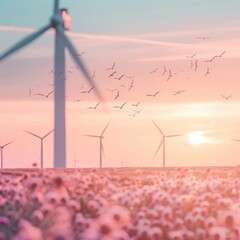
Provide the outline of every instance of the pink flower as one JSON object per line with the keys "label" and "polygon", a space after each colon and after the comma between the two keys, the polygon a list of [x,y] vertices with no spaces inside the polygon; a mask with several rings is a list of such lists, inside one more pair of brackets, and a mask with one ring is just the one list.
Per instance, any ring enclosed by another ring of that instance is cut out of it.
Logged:
{"label": "pink flower", "polygon": [[19,230],[18,234],[14,236],[12,240],[25,240],[29,239],[34,240],[43,240],[42,232],[41,232],[39,228],[35,227],[29,222],[27,220],[21,219],[18,226]]}
{"label": "pink flower", "polygon": [[4,216],[0,216],[0,223],[1,223],[5,225],[9,225],[10,223],[9,219],[8,218]]}
{"label": "pink flower", "polygon": [[126,208],[118,206],[114,206],[109,209],[109,213],[113,220],[114,221],[121,226],[127,224],[129,222],[130,218],[130,214],[128,210]]}
{"label": "pink flower", "polygon": [[215,226],[216,227],[212,227],[209,231],[209,235],[211,239],[216,240],[226,240],[226,237],[229,230],[227,228],[223,227]]}
{"label": "pink flower", "polygon": [[168,235],[169,235],[169,239],[172,240],[183,240],[183,231],[179,230],[175,231],[170,231]]}
{"label": "pink flower", "polygon": [[159,240],[163,238],[163,230],[161,228],[157,227],[152,227],[149,231],[149,233],[150,239],[155,240]]}

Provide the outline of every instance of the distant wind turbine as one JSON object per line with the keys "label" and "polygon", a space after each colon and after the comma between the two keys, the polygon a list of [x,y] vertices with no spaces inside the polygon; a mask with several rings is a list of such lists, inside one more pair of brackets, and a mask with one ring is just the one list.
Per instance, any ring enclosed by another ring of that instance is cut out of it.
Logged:
{"label": "distant wind turbine", "polygon": [[41,149],[40,147],[41,157],[40,159],[41,163],[41,169],[43,169],[43,140],[50,134],[55,130],[52,130],[46,134],[42,137],[35,134],[31,132],[27,131],[24,131],[40,139],[41,143]]}
{"label": "distant wind turbine", "polygon": [[173,135],[165,135],[159,127],[154,121],[154,120],[150,118],[154,124],[161,134],[163,138],[162,139],[162,140],[159,145],[154,155],[153,159],[155,159],[156,156],[161,146],[163,145],[163,167],[167,166],[166,165],[165,156],[165,140],[166,138],[177,137],[183,136],[183,134]]}
{"label": "distant wind turbine", "polygon": [[65,52],[65,48],[67,48],[76,64],[90,84],[94,89],[98,97],[101,101],[103,100],[99,91],[97,87],[93,81],[89,73],[75,48],[71,42],[65,34],[65,30],[70,30],[71,26],[71,19],[68,10],[59,8],[59,0],[54,0],[54,11],[49,23],[44,26],[34,33],[26,37],[1,55],[0,56],[0,62],[17,51],[28,45],[39,37],[44,33],[53,27],[55,30],[55,66],[53,71],[54,73],[54,96],[55,107],[54,111],[55,115],[54,120],[54,168],[66,168],[66,141],[65,118]]}
{"label": "distant wind turbine", "polygon": [[85,136],[90,137],[99,138],[100,142],[100,166],[98,167],[102,168],[102,155],[104,155],[104,150],[102,140],[104,137],[105,136],[103,136],[110,122],[111,121],[109,121],[102,132],[101,135],[82,135]]}
{"label": "distant wind turbine", "polygon": [[0,145],[1,155],[1,168],[3,168],[3,150],[4,148],[14,142],[12,141],[13,142],[8,142],[8,143],[1,146]]}

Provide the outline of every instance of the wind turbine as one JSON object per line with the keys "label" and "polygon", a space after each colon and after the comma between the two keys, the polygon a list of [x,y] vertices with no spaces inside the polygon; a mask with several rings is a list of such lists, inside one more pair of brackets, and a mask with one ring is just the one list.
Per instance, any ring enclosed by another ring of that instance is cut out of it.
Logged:
{"label": "wind turbine", "polygon": [[102,142],[102,140],[104,137],[103,135],[107,128],[110,122],[111,121],[109,121],[102,132],[101,135],[82,135],[85,136],[90,137],[99,138],[100,142],[100,168],[102,168],[102,154],[104,154],[104,150]]}
{"label": "wind turbine", "polygon": [[176,137],[183,136],[183,134],[173,135],[165,135],[159,127],[153,120],[153,119],[150,118],[161,134],[163,138],[158,147],[154,155],[153,159],[155,158],[161,146],[163,145],[163,167],[167,166],[166,165],[165,158],[165,139],[167,138]]}
{"label": "wind turbine", "polygon": [[28,131],[24,131],[40,139],[41,143],[41,151],[40,149],[41,155],[40,159],[41,163],[41,169],[43,169],[43,141],[48,135],[54,131],[55,130],[52,130],[46,134],[42,137],[35,134],[31,132]]}
{"label": "wind turbine", "polygon": [[229,139],[236,142],[240,142],[240,139]]}
{"label": "wind turbine", "polygon": [[50,19],[49,23],[44,26],[34,33],[26,37],[1,55],[0,56],[0,62],[6,58],[35,40],[48,30],[54,27],[55,31],[55,40],[54,75],[54,100],[55,104],[54,111],[54,168],[66,168],[66,141],[65,118],[65,48],[67,48],[76,64],[90,84],[94,88],[95,92],[100,100],[103,99],[97,87],[91,77],[89,73],[75,48],[71,42],[65,34],[65,30],[70,30],[71,26],[71,21],[70,16],[67,9],[59,9],[59,0],[55,0],[53,14]]}
{"label": "wind turbine", "polygon": [[1,146],[0,145],[1,155],[1,168],[3,168],[3,149],[8,145],[14,142],[12,141],[13,142],[8,142],[8,143]]}

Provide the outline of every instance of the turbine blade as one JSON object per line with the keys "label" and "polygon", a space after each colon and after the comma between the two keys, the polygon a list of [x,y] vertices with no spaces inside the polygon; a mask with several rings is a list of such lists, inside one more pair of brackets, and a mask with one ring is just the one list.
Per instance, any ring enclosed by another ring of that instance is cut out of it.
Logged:
{"label": "turbine blade", "polygon": [[154,155],[153,160],[154,160],[163,142],[163,140],[162,140],[159,145]]}
{"label": "turbine blade", "polygon": [[45,138],[55,130],[51,130],[51,131],[47,133],[47,134],[42,137],[44,139]]}
{"label": "turbine blade", "polygon": [[59,9],[59,0],[55,0],[54,3],[54,15],[56,15],[58,13]]}
{"label": "turbine blade", "polygon": [[229,140],[240,142],[240,140],[238,139],[231,139]]}
{"label": "turbine blade", "polygon": [[163,136],[164,136],[163,132],[161,130],[151,117],[150,118],[154,124],[160,132],[162,135]]}
{"label": "turbine blade", "polygon": [[62,26],[58,25],[57,28],[56,28],[62,39],[65,44],[65,45],[68,49],[70,53],[70,54],[77,65],[82,71],[84,75],[92,87],[94,87],[94,90],[96,94],[101,101],[103,101],[103,99],[96,85],[92,79],[90,75],[77,52],[75,49],[75,48],[68,38],[67,37],[64,32],[64,30]]}
{"label": "turbine blade", "polygon": [[99,138],[101,136],[93,135],[84,135],[82,136],[92,137]]}
{"label": "turbine blade", "polygon": [[0,56],[0,61],[1,61],[15,52],[19,50],[33,41],[41,35],[46,31],[50,29],[52,27],[51,24],[49,24],[41,28],[36,32],[26,37],[15,45],[9,49],[4,53]]}
{"label": "turbine blade", "polygon": [[166,138],[169,137],[175,137],[184,136],[184,134],[180,134],[176,135],[169,135],[165,136]]}
{"label": "turbine blade", "polygon": [[0,147],[3,148],[10,144],[14,142],[14,141],[10,142],[8,142],[8,143],[3,145],[3,146]]}
{"label": "turbine blade", "polygon": [[24,130],[26,132],[40,139],[41,139],[43,138],[31,132]]}
{"label": "turbine blade", "polygon": [[107,124],[102,133],[101,134],[102,137],[104,133],[105,132],[108,126],[111,121],[111,119]]}

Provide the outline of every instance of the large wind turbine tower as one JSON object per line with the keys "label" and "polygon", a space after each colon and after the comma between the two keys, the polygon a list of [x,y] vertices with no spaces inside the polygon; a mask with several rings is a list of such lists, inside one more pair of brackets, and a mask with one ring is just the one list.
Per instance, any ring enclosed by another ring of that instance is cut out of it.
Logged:
{"label": "large wind turbine tower", "polygon": [[59,8],[59,0],[54,0],[54,8],[52,17],[50,18],[50,22],[44,26],[34,33],[28,36],[19,42],[0,56],[0,62],[6,58],[29,44],[39,37],[49,29],[54,28],[55,30],[55,41],[54,74],[54,101],[55,105],[54,114],[54,168],[66,168],[66,143],[65,120],[65,48],[67,48],[71,56],[89,83],[94,89],[99,99],[102,100],[102,98],[98,89],[91,78],[89,73],[82,61],[75,48],[71,42],[65,34],[65,30],[70,30],[71,26],[71,19],[68,10]]}

